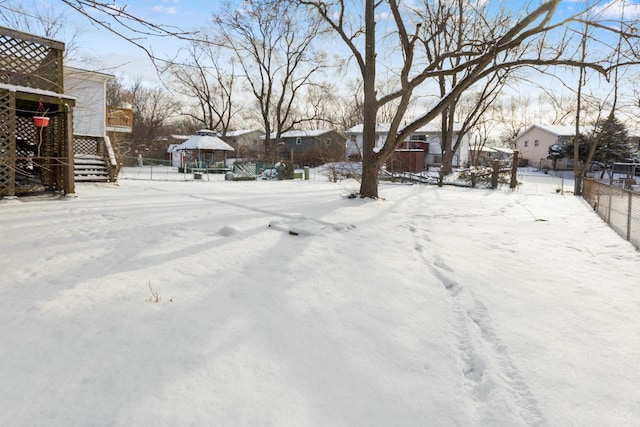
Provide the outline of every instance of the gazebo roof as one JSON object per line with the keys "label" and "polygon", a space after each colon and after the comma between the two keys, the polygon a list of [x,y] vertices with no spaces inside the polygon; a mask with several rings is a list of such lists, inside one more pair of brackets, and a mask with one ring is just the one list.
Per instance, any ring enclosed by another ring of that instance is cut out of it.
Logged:
{"label": "gazebo roof", "polygon": [[224,151],[235,151],[233,147],[228,144],[218,137],[211,135],[195,134],[181,144],[174,148],[174,151],[179,150],[201,150]]}

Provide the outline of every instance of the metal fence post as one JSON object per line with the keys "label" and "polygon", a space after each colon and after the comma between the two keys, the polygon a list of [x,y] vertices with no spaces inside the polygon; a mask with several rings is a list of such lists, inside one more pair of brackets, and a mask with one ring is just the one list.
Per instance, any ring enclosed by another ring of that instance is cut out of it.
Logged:
{"label": "metal fence post", "polygon": [[631,230],[632,220],[631,222],[632,216],[632,205],[633,193],[632,191],[628,191],[628,202],[627,223],[627,234],[626,239],[627,241],[631,241]]}
{"label": "metal fence post", "polygon": [[608,202],[607,215],[606,221],[610,226],[611,222],[611,213],[613,198],[613,187],[611,184],[608,188],[608,194],[609,198]]}

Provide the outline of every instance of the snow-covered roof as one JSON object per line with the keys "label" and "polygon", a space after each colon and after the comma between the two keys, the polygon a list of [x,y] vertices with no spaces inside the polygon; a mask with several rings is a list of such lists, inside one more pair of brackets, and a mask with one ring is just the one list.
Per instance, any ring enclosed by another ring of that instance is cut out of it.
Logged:
{"label": "snow-covered roof", "polygon": [[235,151],[234,148],[216,136],[205,134],[196,134],[191,137],[174,149],[175,150],[191,150],[195,149],[202,150],[227,151]]}
{"label": "snow-covered roof", "polygon": [[475,151],[477,151],[489,153],[493,153],[497,152],[497,150],[493,148],[487,146],[483,146],[478,148],[476,147],[471,147],[470,150]]}
{"label": "snow-covered roof", "polygon": [[39,89],[30,87],[8,84],[0,83],[0,89],[5,90],[11,92],[18,92],[34,94],[44,96],[57,98],[62,99],[75,100],[78,98],[53,91]]}
{"label": "snow-covered roof", "polygon": [[[316,137],[324,135],[334,131],[323,129],[317,130],[294,130],[285,132],[281,134],[281,138],[287,138],[308,137]],[[271,139],[275,138],[275,133],[271,133]],[[260,139],[265,139],[264,134]]]}
{"label": "snow-covered roof", "polygon": [[[412,133],[416,134],[439,133],[441,132],[441,127],[440,123],[436,122],[432,122],[424,125],[419,128]],[[388,133],[390,128],[390,123],[378,123],[376,126],[376,133]],[[347,131],[348,133],[357,134],[363,134],[363,124],[358,124]],[[459,132],[463,126],[460,123],[455,123],[453,128],[454,132]]]}
{"label": "snow-covered roof", "polygon": [[499,152],[507,154],[513,154],[514,150],[510,148],[504,147],[491,147],[497,152]]}
{"label": "snow-covered roof", "polygon": [[[522,133],[521,136],[531,131],[532,129],[537,128],[541,129],[558,137],[563,136],[570,136],[575,135],[576,129],[574,125],[566,126],[568,125],[547,125],[533,124]],[[594,128],[591,126],[580,126],[580,132],[583,133],[589,132]]]}
{"label": "snow-covered roof", "polygon": [[245,130],[241,130],[227,131],[225,137],[237,137],[248,134],[254,132],[259,132],[259,130],[253,129],[243,129]]}

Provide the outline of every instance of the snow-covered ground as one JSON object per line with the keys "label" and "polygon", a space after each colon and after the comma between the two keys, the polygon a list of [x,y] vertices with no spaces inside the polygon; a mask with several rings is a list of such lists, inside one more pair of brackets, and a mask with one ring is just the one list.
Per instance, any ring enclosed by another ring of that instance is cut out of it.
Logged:
{"label": "snow-covered ground", "polygon": [[76,197],[0,200],[0,426],[627,426],[640,425],[640,253],[606,226],[583,200],[558,190],[558,181],[528,175],[516,192],[382,183],[379,201],[346,198],[358,185],[352,181],[331,183],[314,175],[310,181],[224,181],[221,175],[198,180],[152,181],[123,179],[117,184],[78,184]]}

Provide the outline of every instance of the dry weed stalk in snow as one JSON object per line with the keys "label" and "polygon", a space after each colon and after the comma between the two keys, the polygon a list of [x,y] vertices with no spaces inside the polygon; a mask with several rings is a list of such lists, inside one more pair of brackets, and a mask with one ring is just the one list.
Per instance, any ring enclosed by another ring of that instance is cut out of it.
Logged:
{"label": "dry weed stalk in snow", "polygon": [[158,293],[154,291],[151,285],[151,281],[149,279],[148,284],[148,286],[151,293],[151,296],[144,301],[148,302],[152,302],[157,303],[159,302],[161,298],[159,297]]}

